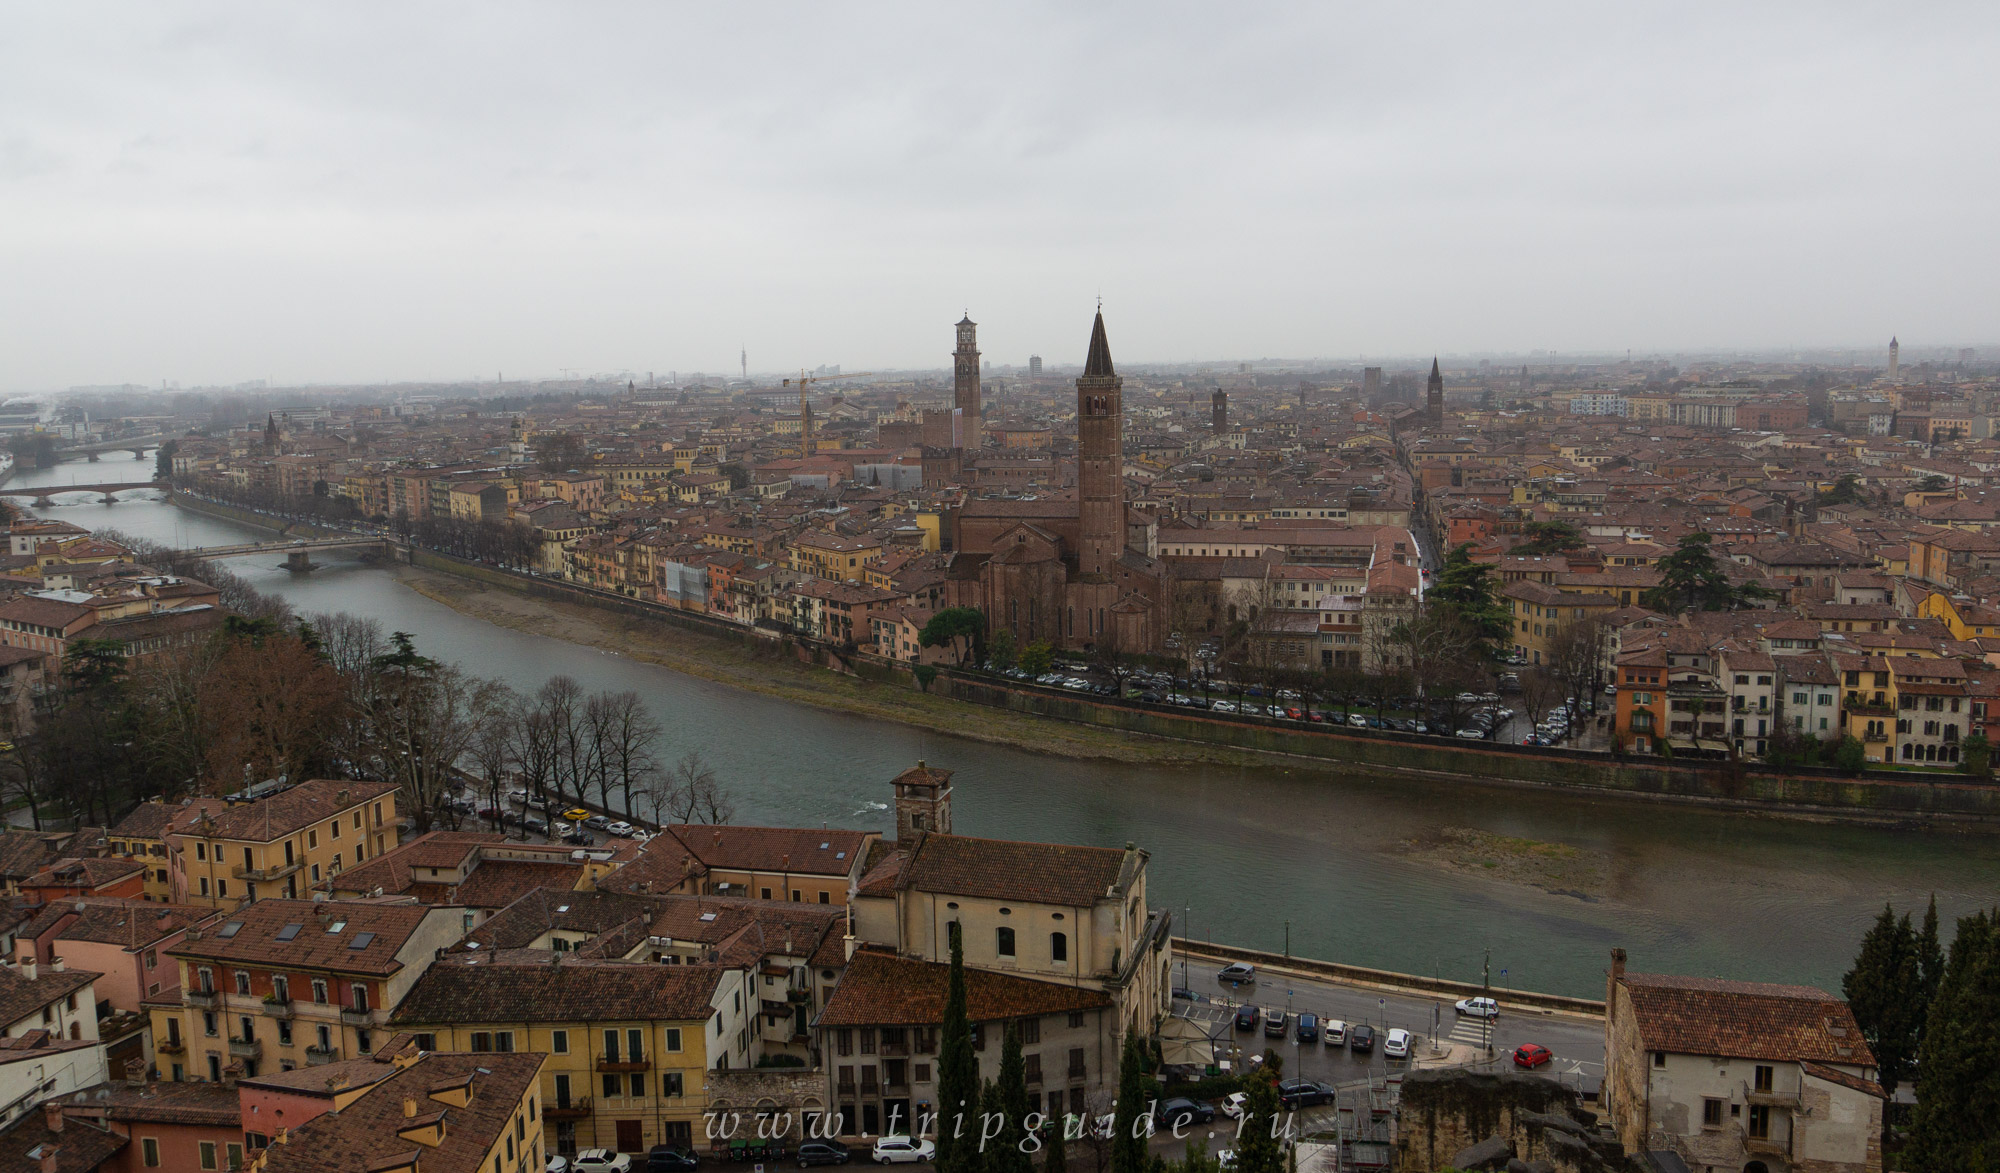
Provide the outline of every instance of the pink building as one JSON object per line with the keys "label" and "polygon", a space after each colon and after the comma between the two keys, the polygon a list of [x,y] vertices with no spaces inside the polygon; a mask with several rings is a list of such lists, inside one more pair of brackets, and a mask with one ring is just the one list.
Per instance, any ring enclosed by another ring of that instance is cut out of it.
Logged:
{"label": "pink building", "polygon": [[31,920],[16,931],[16,959],[49,965],[60,958],[67,968],[100,974],[95,990],[97,999],[115,1011],[138,1013],[145,997],[173,996],[179,985],[179,966],[165,951],[180,943],[188,927],[221,916],[218,911],[199,906],[155,904],[141,900],[85,897],[56,901],[42,907]]}

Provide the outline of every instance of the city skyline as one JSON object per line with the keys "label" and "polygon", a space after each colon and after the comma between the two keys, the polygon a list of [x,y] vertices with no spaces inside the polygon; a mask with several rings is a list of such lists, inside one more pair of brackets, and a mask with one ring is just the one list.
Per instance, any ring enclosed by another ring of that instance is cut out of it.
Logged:
{"label": "city skyline", "polygon": [[[1701,350],[1986,340],[1994,299],[1974,277],[2000,256],[1979,196],[1995,164],[1975,150],[1997,84],[1981,65],[2000,35],[1988,9],[1925,10],[1888,23],[1863,10],[1786,14],[1542,8],[1524,15],[1464,7],[1417,16],[1294,10],[1221,15],[1043,8],[992,14],[878,8],[850,21],[812,14],[525,9],[479,21],[407,12],[388,25],[340,12],[238,9],[203,18],[144,8],[107,23],[57,9],[28,14],[6,48],[0,186],[13,279],[4,298],[10,390],[113,383],[343,383],[464,378],[468,372],[659,366],[735,371],[742,346],[769,372],[836,361],[928,370],[949,364],[936,327],[975,307],[989,356],[1082,354],[1071,322],[1102,294],[1137,365],[1294,354]],[[976,45],[971,63],[934,50],[945,42]]]}

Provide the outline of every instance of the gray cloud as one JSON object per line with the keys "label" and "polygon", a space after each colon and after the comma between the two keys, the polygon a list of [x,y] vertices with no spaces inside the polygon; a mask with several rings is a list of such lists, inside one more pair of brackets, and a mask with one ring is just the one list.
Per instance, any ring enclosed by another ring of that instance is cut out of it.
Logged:
{"label": "gray cloud", "polygon": [[665,6],[661,5],[18,5],[0,42],[0,385],[19,388],[130,380],[345,380],[616,369],[731,369],[740,343],[754,365],[944,365],[951,320],[970,307],[990,358],[1078,361],[1100,291],[1124,361],[1499,349],[1743,346],[1989,340],[1994,320],[1997,14],[1993,6],[1353,5]]}

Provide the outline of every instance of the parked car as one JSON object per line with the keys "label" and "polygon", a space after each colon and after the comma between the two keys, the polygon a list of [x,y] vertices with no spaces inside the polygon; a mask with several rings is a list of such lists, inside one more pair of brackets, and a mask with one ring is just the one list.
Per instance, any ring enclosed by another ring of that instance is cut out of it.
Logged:
{"label": "parked car", "polygon": [[566,1156],[559,1154],[549,1154],[544,1169],[544,1173],[568,1173],[569,1167],[569,1160]]}
{"label": "parked car", "polygon": [[914,1140],[908,1136],[884,1136],[877,1139],[874,1143],[871,1155],[876,1162],[883,1164],[925,1162],[932,1160],[935,1154],[935,1144],[930,1140]]}
{"label": "parked car", "polygon": [[1235,1030],[1240,1031],[1255,1031],[1261,1016],[1261,1012],[1257,1006],[1250,1004],[1245,1004],[1238,1008],[1235,1017]]}
{"label": "parked car", "polygon": [[1497,1001],[1489,997],[1476,997],[1458,1000],[1455,1004],[1455,1010],[1460,1015],[1481,1018],[1498,1018],[1499,1012]]}
{"label": "parked car", "polygon": [[630,837],[635,829],[631,823],[622,820],[608,823],[603,829],[611,835],[622,837]]}
{"label": "parked car", "polygon": [[1176,1097],[1162,1103],[1154,1115],[1159,1125],[1176,1130],[1211,1121],[1214,1116],[1214,1110],[1208,1106],[1183,1097]]}
{"label": "parked car", "polygon": [[1384,1040],[1383,1051],[1386,1056],[1392,1058],[1409,1058],[1411,1044],[1411,1036],[1409,1031],[1399,1028],[1389,1030]]}
{"label": "parked car", "polygon": [[1244,963],[1233,963],[1218,971],[1217,980],[1225,984],[1238,985],[1252,983],[1256,978],[1256,971],[1254,966]]}
{"label": "parked car", "polygon": [[658,1145],[649,1150],[645,1166],[647,1173],[691,1173],[699,1168],[699,1160],[692,1151],[667,1145]]}
{"label": "parked car", "polygon": [[597,830],[607,830],[612,822],[609,816],[602,814],[591,814],[583,820],[585,825]]}
{"label": "parked car", "polygon": [[1518,1067],[1532,1069],[1549,1063],[1552,1059],[1552,1054],[1547,1048],[1537,1044],[1527,1043],[1516,1048],[1513,1053],[1513,1062]]}
{"label": "parked car", "polygon": [[1375,1033],[1369,1025],[1355,1025],[1350,1032],[1349,1043],[1350,1051],[1354,1053],[1369,1053],[1373,1051],[1375,1042]]}
{"label": "parked car", "polygon": [[1342,1046],[1346,1045],[1348,1026],[1343,1020],[1329,1019],[1325,1024],[1323,1032],[1325,1043],[1330,1046]]}
{"label": "parked car", "polygon": [[627,1173],[631,1168],[631,1159],[629,1155],[605,1148],[587,1148],[577,1153],[571,1167],[574,1173]]}
{"label": "parked car", "polygon": [[1219,1110],[1222,1115],[1231,1119],[1240,1119],[1247,1109],[1249,1096],[1243,1092],[1233,1092],[1224,1097],[1219,1104]]}
{"label": "parked car", "polygon": [[509,792],[508,801],[514,805],[526,805],[530,796],[526,790],[518,789]]}
{"label": "parked car", "polygon": [[527,815],[521,819],[521,825],[525,831],[538,834],[546,834],[549,829],[547,822],[539,816]]}
{"label": "parked car", "polygon": [[1282,1081],[1277,1087],[1280,1105],[1287,1110],[1296,1110],[1302,1107],[1331,1103],[1336,1099],[1335,1088],[1325,1084],[1302,1079]]}
{"label": "parked car", "polygon": [[563,819],[572,822],[581,822],[591,817],[591,813],[587,808],[573,807],[562,812]]}
{"label": "parked car", "polygon": [[1279,1007],[1274,1006],[1266,1010],[1264,1022],[1264,1034],[1268,1037],[1282,1038],[1286,1035],[1289,1016],[1285,1010]]}
{"label": "parked car", "polygon": [[1191,989],[1183,987],[1175,987],[1172,992],[1172,998],[1177,1000],[1200,1001],[1200,996]]}
{"label": "parked car", "polygon": [[1318,1042],[1319,1023],[1316,1015],[1308,1012],[1301,1012],[1297,1018],[1295,1037],[1298,1044],[1313,1043]]}
{"label": "parked car", "polygon": [[579,846],[587,846],[593,844],[593,839],[587,830],[581,827],[572,827],[569,831],[561,836],[562,841]]}
{"label": "parked car", "polygon": [[848,1147],[843,1143],[831,1140],[808,1141],[801,1144],[797,1151],[797,1160],[801,1169],[812,1165],[835,1164],[846,1164],[851,1158],[851,1153]]}

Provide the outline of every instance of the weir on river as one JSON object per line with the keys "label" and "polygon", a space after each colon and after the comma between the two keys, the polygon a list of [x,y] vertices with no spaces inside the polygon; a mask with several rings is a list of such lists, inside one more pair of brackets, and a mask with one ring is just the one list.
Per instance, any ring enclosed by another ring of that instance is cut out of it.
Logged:
{"label": "weir on river", "polygon": [[[1146,847],[1152,854],[1150,901],[1173,910],[1195,937],[1308,956],[1477,982],[1483,949],[1491,948],[1495,984],[1600,998],[1610,946],[1626,946],[1635,969],[1813,984],[1836,992],[1861,934],[1886,899],[1918,911],[1933,890],[1947,918],[2000,900],[2000,835],[1823,824],[1536,790],[1307,772],[1278,763],[1250,769],[1169,768],[1053,758],[779,701],[599,651],[466,618],[347,554],[329,553],[313,576],[288,575],[272,553],[232,559],[231,569],[304,611],[348,610],[415,634],[421,651],[531,691],[550,675],[568,672],[590,689],[637,690],[671,734],[665,757],[698,748],[737,794],[739,822],[889,828],[888,780],[921,757],[956,769],[955,830],[965,834]],[[187,547],[268,541],[268,532],[175,509],[164,501],[124,499],[114,504],[56,505],[44,515]],[[20,472],[9,489],[119,480],[120,453],[99,462]]]}

